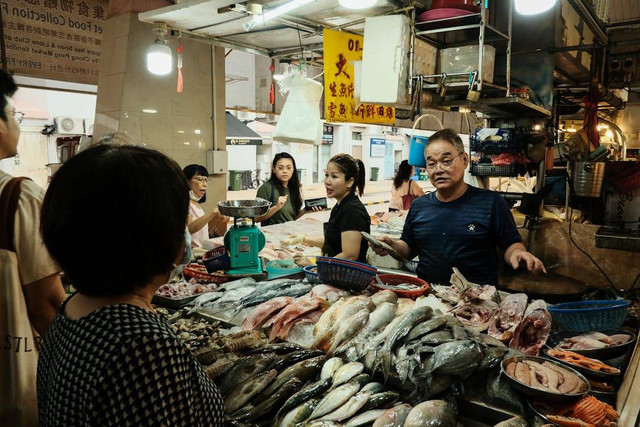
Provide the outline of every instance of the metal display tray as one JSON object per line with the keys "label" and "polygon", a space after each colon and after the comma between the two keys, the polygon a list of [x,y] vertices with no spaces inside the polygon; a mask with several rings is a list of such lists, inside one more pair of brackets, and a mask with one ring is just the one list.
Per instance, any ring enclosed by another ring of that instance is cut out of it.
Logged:
{"label": "metal display tray", "polygon": [[202,294],[197,295],[193,295],[185,298],[179,299],[174,299],[155,294],[152,299],[152,303],[160,306],[175,309],[179,309],[187,305],[200,295]]}

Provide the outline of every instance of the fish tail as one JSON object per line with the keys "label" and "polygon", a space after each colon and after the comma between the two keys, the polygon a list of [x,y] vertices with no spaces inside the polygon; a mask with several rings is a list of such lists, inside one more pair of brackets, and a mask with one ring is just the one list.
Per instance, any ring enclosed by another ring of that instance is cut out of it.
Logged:
{"label": "fish tail", "polygon": [[389,375],[391,362],[391,355],[390,351],[386,350],[383,350],[381,356],[381,361],[383,372],[385,382],[385,384],[387,380]]}

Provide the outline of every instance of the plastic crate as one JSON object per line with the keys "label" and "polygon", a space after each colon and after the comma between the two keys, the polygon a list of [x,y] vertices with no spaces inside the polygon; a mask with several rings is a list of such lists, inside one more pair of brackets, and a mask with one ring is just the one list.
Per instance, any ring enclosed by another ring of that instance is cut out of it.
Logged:
{"label": "plastic crate", "polygon": [[318,275],[320,282],[330,284],[334,286],[349,290],[358,291],[362,291],[367,288],[377,273],[377,269],[367,264],[351,261],[327,257],[319,257],[317,261]]}
{"label": "plastic crate", "polygon": [[619,329],[626,319],[630,302],[625,300],[597,300],[593,301],[582,301],[557,304],[547,307],[553,318],[561,329],[573,332],[606,331]]}
{"label": "plastic crate", "polygon": [[303,269],[304,271],[306,280],[311,284],[316,284],[320,283],[319,275],[318,274],[317,269],[317,265],[310,265],[312,266],[307,266]]}
{"label": "plastic crate", "polygon": [[493,176],[514,177],[524,173],[525,169],[525,166],[521,164],[515,163],[508,165],[495,165],[488,163],[480,163],[472,162],[470,173],[476,176]]}
{"label": "plastic crate", "polygon": [[214,273],[221,270],[228,270],[230,267],[230,260],[227,252],[224,246],[219,247],[208,251],[204,254],[202,261],[208,273]]}
{"label": "plastic crate", "polygon": [[488,154],[495,154],[507,152],[519,152],[522,148],[521,138],[517,137],[513,137],[508,139],[504,139],[500,141],[482,141],[472,135],[471,140],[471,150]]}

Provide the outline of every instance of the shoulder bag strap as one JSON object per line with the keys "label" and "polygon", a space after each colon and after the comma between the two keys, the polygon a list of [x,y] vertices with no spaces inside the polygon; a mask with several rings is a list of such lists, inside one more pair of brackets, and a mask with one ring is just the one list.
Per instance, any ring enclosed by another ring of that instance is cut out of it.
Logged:
{"label": "shoulder bag strap", "polygon": [[407,195],[411,195],[411,189],[413,181],[410,179],[409,178],[408,184],[409,184],[408,186]]}
{"label": "shoulder bag strap", "polygon": [[15,217],[21,190],[21,182],[28,178],[20,177],[10,179],[5,186],[0,197],[0,249],[6,249],[11,251],[15,251],[14,242],[14,237]]}

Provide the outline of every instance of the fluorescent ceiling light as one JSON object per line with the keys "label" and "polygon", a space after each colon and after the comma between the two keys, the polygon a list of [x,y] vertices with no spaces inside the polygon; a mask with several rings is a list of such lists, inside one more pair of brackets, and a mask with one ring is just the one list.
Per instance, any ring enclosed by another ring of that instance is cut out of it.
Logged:
{"label": "fluorescent ceiling light", "polygon": [[533,15],[542,13],[547,11],[553,7],[556,3],[556,0],[515,0],[515,7],[517,12],[523,15]]}
{"label": "fluorescent ceiling light", "polygon": [[157,113],[157,110],[153,109],[143,109],[142,112],[144,113],[153,114]]}
{"label": "fluorescent ceiling light", "polygon": [[247,31],[251,30],[255,25],[259,24],[263,24],[281,15],[286,14],[302,6],[317,0],[293,0],[273,9],[271,9],[264,13],[260,15],[254,15],[252,20],[244,24],[243,28]]}
{"label": "fluorescent ceiling light", "polygon": [[363,9],[368,8],[374,6],[377,2],[377,0],[339,0],[339,4],[344,7],[348,9]]}

